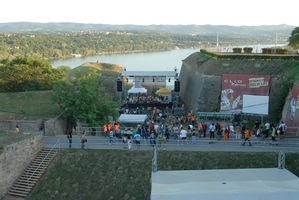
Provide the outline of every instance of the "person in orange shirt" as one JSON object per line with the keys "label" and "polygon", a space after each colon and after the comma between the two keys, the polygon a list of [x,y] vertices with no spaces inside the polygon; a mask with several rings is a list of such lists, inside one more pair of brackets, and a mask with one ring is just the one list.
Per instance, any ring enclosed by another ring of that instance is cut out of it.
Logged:
{"label": "person in orange shirt", "polygon": [[228,128],[225,128],[224,133],[224,140],[228,140],[229,132]]}
{"label": "person in orange shirt", "polygon": [[119,125],[116,121],[114,124],[114,131],[118,139],[121,139],[120,125],[120,123]]}
{"label": "person in orange shirt", "polygon": [[103,136],[105,136],[106,137],[108,133],[108,128],[107,124],[104,124],[102,128],[103,128]]}
{"label": "person in orange shirt", "polygon": [[195,116],[193,114],[191,117],[191,122],[194,127],[195,125]]}
{"label": "person in orange shirt", "polygon": [[109,122],[107,126],[108,130],[109,133],[112,128],[112,124]]}
{"label": "person in orange shirt", "polygon": [[252,145],[250,141],[250,130],[249,132],[248,127],[245,132],[245,139],[242,145],[243,147],[245,144],[247,140],[249,142],[249,146],[253,146]]}

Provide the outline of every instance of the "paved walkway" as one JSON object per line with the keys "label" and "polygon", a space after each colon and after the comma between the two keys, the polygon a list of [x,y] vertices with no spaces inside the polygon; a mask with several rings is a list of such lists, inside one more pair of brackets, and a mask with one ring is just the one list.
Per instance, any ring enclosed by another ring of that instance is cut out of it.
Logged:
{"label": "paved walkway", "polygon": [[[181,140],[177,139],[170,139],[166,144],[166,150],[172,150],[195,151],[227,151],[250,152],[277,152],[281,151],[286,152],[299,152],[299,138],[286,138],[281,140],[277,139],[278,145],[270,145],[271,139],[267,138],[264,142],[257,141],[254,135],[251,139],[252,146],[249,146],[247,142],[245,146],[242,146],[243,140],[234,138],[227,141],[214,139],[204,138],[199,138],[193,145],[190,140],[187,145],[185,142],[182,146]],[[109,144],[109,138],[100,136],[88,136],[88,141],[85,148],[88,149],[121,149],[126,150],[127,145],[123,143],[119,140],[115,139],[113,144]],[[68,148],[69,145],[68,140],[65,135],[58,135],[56,136],[44,136],[44,143],[45,147],[52,148]],[[153,150],[152,146],[150,145],[150,141],[145,139],[141,141],[140,150]],[[72,148],[81,148],[79,136],[73,136]],[[136,150],[137,148],[136,144],[133,144],[132,150]]]}

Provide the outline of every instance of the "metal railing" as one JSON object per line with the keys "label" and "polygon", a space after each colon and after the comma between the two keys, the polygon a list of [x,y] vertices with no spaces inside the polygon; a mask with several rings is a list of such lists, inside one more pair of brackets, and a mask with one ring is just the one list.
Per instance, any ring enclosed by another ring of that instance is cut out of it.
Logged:
{"label": "metal railing", "polygon": [[[252,151],[257,152],[262,151],[277,152],[283,149],[284,152],[299,152],[299,140],[277,140],[279,145],[277,146],[270,146],[271,138],[268,138],[263,141],[261,141],[252,136],[251,140],[253,147],[246,147],[240,145],[245,141],[242,139],[230,139],[227,141],[214,139],[204,138],[198,138],[194,141],[190,140],[185,140],[183,144],[181,139],[175,139],[171,138],[165,142],[155,139],[156,144],[151,144],[151,139],[141,139],[141,143],[137,146],[137,144],[133,142],[132,150],[153,150],[153,147],[157,146],[158,150],[164,150],[165,146],[166,150],[183,150],[200,151],[211,150],[218,151],[216,150],[225,151],[235,150],[242,151],[248,151],[248,148]],[[87,137],[88,141],[85,145],[87,149],[128,149],[127,143],[123,143],[122,138],[113,138],[113,142],[109,143],[110,137],[103,137],[91,136]],[[80,137],[76,136],[72,138],[72,148],[81,148]],[[63,139],[60,139],[59,148],[69,148],[69,142],[67,138]],[[49,141],[51,140],[46,141],[46,146],[50,147],[57,142],[55,137],[55,140]]]}
{"label": "metal railing", "polygon": [[36,174],[37,170],[39,170],[41,166],[51,153],[60,142],[60,139],[57,140],[57,141],[49,151],[47,154],[42,160],[34,171],[31,175],[31,176],[27,178],[28,190],[29,188],[29,183],[34,175]]}

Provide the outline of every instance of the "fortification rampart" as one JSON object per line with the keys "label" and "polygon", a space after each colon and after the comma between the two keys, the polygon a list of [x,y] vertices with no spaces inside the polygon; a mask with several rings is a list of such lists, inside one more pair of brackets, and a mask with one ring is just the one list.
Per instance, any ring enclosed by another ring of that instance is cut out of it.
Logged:
{"label": "fortification rampart", "polygon": [[180,94],[181,98],[185,102],[187,109],[193,112],[201,111],[202,112],[217,112],[220,110],[222,74],[257,74],[270,75],[271,77],[270,83],[269,112],[269,117],[277,117],[277,109],[281,109],[281,102],[276,98],[280,95],[280,91],[284,85],[282,83],[285,77],[285,64],[289,61],[283,60],[264,60],[244,59],[226,60],[224,59],[220,60],[209,57],[199,52],[197,52],[189,56],[183,61],[179,79],[181,83]]}

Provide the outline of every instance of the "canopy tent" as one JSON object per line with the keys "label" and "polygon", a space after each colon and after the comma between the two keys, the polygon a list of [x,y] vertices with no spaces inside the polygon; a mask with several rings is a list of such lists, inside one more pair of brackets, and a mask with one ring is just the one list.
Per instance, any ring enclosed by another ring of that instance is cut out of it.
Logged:
{"label": "canopy tent", "polygon": [[155,93],[158,94],[171,94],[171,91],[166,88],[161,88]]}
{"label": "canopy tent", "polygon": [[147,88],[146,90],[145,88],[141,86],[140,82],[135,82],[135,85],[130,89],[128,91],[129,94],[145,93],[147,92]]}
{"label": "canopy tent", "polygon": [[118,121],[121,125],[123,127],[135,127],[139,124],[144,124],[147,118],[147,115],[139,114],[121,114],[118,120]]}
{"label": "canopy tent", "polygon": [[164,88],[160,88],[157,92],[156,90],[156,94],[164,97],[166,103],[167,102],[171,102],[172,100],[172,98],[171,91],[166,88],[162,87]]}
{"label": "canopy tent", "polygon": [[128,91],[129,94],[144,93],[148,92],[147,91],[147,89],[141,86],[140,82],[135,82],[135,85],[130,89]]}

